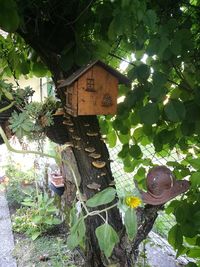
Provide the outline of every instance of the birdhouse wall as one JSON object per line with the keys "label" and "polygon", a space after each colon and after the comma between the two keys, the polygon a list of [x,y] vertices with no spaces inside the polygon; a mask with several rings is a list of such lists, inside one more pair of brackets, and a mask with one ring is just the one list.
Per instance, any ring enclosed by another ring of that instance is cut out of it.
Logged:
{"label": "birdhouse wall", "polygon": [[77,102],[78,95],[77,91],[78,87],[78,85],[77,81],[75,82],[71,85],[67,87],[65,91],[66,97],[66,106],[65,108],[67,113],[73,116],[77,116],[77,106],[78,100]]}
{"label": "birdhouse wall", "polygon": [[95,65],[79,78],[77,82],[78,91],[78,104],[77,115],[99,115],[116,114],[117,110],[118,83],[118,79],[109,73],[104,69],[101,66]]}

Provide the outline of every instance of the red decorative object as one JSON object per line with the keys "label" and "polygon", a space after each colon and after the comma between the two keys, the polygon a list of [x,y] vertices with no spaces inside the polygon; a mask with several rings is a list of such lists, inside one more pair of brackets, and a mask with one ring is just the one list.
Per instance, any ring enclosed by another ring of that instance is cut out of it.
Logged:
{"label": "red decorative object", "polygon": [[52,173],[54,174],[51,174],[51,182],[55,187],[59,188],[60,187],[64,187],[64,180],[62,175],[56,173]]}
{"label": "red decorative object", "polygon": [[188,190],[190,185],[188,181],[184,180],[176,181],[176,180],[173,174],[170,169],[169,169],[165,166],[156,166],[150,170],[147,176],[147,192],[142,192],[142,196],[144,203],[150,204],[153,205],[159,205],[163,204]]}

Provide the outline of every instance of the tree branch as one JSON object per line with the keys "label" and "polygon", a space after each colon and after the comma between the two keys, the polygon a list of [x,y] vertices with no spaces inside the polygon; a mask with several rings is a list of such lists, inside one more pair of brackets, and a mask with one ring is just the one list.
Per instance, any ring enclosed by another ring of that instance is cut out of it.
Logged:
{"label": "tree branch", "polygon": [[158,211],[162,209],[163,207],[163,205],[154,206],[150,205],[146,205],[144,209],[138,209],[138,213],[137,215],[139,220],[140,220],[138,229],[137,234],[135,238],[133,244],[132,242],[132,247],[130,255],[134,255],[134,264],[137,259],[139,251],[139,249],[138,249],[141,242],[146,239],[153,226],[158,215]]}
{"label": "tree branch", "polygon": [[93,2],[95,0],[91,0],[88,5],[84,8],[76,18],[77,19],[75,19],[72,21],[66,24],[68,26],[73,24],[77,22],[82,15],[86,12]]}
{"label": "tree branch", "polygon": [[129,64],[136,67],[136,63],[135,65],[134,63],[127,60],[115,54],[111,53],[109,53],[109,55],[116,58]]}

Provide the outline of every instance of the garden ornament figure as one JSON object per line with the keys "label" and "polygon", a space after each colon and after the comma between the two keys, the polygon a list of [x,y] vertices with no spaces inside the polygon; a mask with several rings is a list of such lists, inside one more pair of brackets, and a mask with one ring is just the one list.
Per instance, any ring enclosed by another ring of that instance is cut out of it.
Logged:
{"label": "garden ornament figure", "polygon": [[144,202],[144,203],[154,205],[159,205],[163,204],[188,190],[190,185],[188,181],[184,180],[176,181],[175,177],[171,171],[170,169],[169,169],[165,166],[156,166],[151,169],[147,175],[147,181],[146,179],[147,187],[147,192],[142,192],[142,198]]}

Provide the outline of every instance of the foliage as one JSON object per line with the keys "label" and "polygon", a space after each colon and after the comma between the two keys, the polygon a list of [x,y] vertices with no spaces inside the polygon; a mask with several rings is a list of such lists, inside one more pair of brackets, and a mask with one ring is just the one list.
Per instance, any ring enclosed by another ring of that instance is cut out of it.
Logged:
{"label": "foliage", "polygon": [[8,178],[8,182],[6,186],[6,193],[8,201],[10,205],[21,205],[21,201],[22,202],[26,195],[26,190],[23,185],[29,184],[34,182],[35,176],[33,170],[31,169],[25,171],[21,170],[20,166],[17,166],[12,160],[10,163],[5,166],[4,165],[6,177]]}
{"label": "foliage", "polygon": [[26,105],[23,110],[19,113],[18,113],[14,111],[9,121],[11,130],[15,133],[18,138],[22,138],[22,137],[26,136],[31,140],[35,140],[40,139],[44,136],[45,128],[52,125],[53,123],[53,114],[59,105],[59,103],[56,99],[52,97],[47,97],[43,103],[37,102],[32,102]]}
{"label": "foliage", "polygon": [[[90,216],[99,215],[103,219],[104,223],[95,229],[95,232],[100,248],[108,259],[111,256],[114,246],[119,243],[119,236],[115,229],[108,223],[107,214],[105,218],[100,214],[103,212],[108,212],[108,210],[116,206],[121,210],[122,214],[124,214],[124,222],[127,234],[129,239],[131,240],[135,237],[137,230],[137,219],[135,209],[141,204],[141,200],[137,197],[132,197],[138,199],[136,200],[140,200],[137,206],[129,206],[126,202],[126,196],[130,197],[131,193],[138,195],[140,194],[135,188],[133,192],[126,192],[120,197],[118,202],[103,209],[88,211],[86,207],[83,207],[87,213],[84,217],[82,213],[78,212],[76,206],[71,210],[70,219],[70,225],[71,227],[69,236],[67,242],[69,248],[73,249],[79,245],[84,248],[84,244],[86,231],[85,219]],[[116,194],[116,190],[112,187],[108,187],[95,195],[86,201],[86,206],[92,208],[101,206],[112,202],[115,198]]]}
{"label": "foliage", "polygon": [[31,96],[32,96],[34,92],[31,87],[28,86],[23,89],[15,86],[14,87],[12,83],[8,83],[3,80],[0,80],[0,100],[2,104],[7,105],[5,104],[9,105],[13,100],[15,102],[15,106],[19,109],[24,107],[25,105],[29,103],[29,100]]}
{"label": "foliage", "polygon": [[39,194],[36,196],[32,196],[26,197],[22,203],[25,207],[19,208],[13,218],[13,227],[14,231],[22,233],[26,233],[29,236],[34,240],[38,238],[41,235],[49,230],[54,226],[61,223],[60,219],[57,218],[56,214],[58,214],[58,209],[55,207],[53,198],[49,198],[47,194]]}
{"label": "foliage", "polygon": [[[6,38],[0,37],[2,75],[12,75],[17,78],[21,73],[26,75],[30,73],[40,76],[47,74],[47,68],[51,70],[53,78],[62,77],[70,74],[78,67],[92,59],[101,58],[117,68],[124,59],[129,62],[126,72],[132,83],[131,88],[120,87],[120,95],[124,99],[118,106],[118,114],[114,117],[109,116],[100,118],[102,133],[108,136],[108,143],[112,147],[119,141],[122,145],[122,151],[118,154],[123,161],[125,171],[130,172],[137,171],[133,178],[139,183],[145,180],[146,174],[146,169],[153,165],[152,159],[146,159],[142,152],[142,147],[153,144],[156,153],[167,155],[175,151],[182,155],[183,159],[166,162],[172,168],[177,179],[189,178],[192,186],[186,195],[171,204],[170,211],[175,215],[177,223],[170,232],[169,239],[178,251],[178,255],[186,252],[190,257],[198,258],[200,229],[198,223],[200,202],[199,197],[199,175],[200,171],[199,160],[200,143],[199,136],[200,131],[199,94],[200,83],[199,66],[200,66],[199,9],[200,4],[199,0],[182,1],[148,1],[144,0],[86,1],[60,1],[50,5],[43,0],[36,4],[32,1],[25,2],[17,0],[10,0],[2,5],[0,27],[10,32],[17,30],[18,34],[9,34]],[[34,52],[18,35],[19,33],[35,50]],[[48,35],[51,28],[52,34]],[[46,63],[46,68],[42,61]]]}

